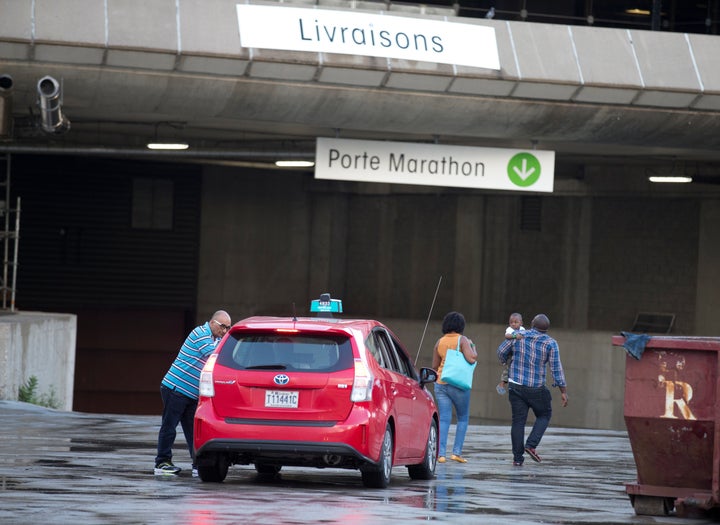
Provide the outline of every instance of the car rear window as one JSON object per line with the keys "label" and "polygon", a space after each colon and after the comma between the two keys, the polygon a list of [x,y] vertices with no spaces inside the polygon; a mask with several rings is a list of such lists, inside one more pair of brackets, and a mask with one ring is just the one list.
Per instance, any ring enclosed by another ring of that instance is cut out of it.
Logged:
{"label": "car rear window", "polygon": [[274,332],[260,334],[256,333],[248,334],[239,333],[231,334],[224,343],[219,353],[217,364],[238,370],[251,369],[283,370],[307,372],[330,372],[352,368],[354,363],[350,339],[344,336],[330,335],[322,335],[278,334]]}

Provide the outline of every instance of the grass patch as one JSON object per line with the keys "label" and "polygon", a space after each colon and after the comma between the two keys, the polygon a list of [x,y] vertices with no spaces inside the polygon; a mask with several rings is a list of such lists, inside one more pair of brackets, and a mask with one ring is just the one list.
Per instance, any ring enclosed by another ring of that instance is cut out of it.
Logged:
{"label": "grass patch", "polygon": [[18,390],[18,400],[24,402],[55,409],[59,408],[60,402],[57,398],[54,388],[51,385],[49,394],[40,394],[37,392],[38,388],[38,380],[36,376],[31,375],[25,384],[20,386]]}

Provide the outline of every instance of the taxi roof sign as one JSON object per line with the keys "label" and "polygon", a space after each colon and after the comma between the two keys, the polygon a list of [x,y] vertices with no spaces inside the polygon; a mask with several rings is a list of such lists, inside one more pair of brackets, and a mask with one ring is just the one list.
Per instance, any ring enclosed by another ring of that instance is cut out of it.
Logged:
{"label": "taxi roof sign", "polygon": [[338,299],[332,299],[329,293],[324,293],[317,299],[311,301],[310,311],[314,313],[342,313],[342,301]]}

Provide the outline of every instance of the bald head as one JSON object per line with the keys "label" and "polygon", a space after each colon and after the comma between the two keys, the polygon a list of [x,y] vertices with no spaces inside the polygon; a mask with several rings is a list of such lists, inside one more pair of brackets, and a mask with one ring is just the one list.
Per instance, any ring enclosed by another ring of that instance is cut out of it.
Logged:
{"label": "bald head", "polygon": [[219,310],[214,313],[209,322],[210,327],[213,337],[218,338],[222,338],[232,326],[231,319],[228,313],[223,310]]}
{"label": "bald head", "polygon": [[218,310],[212,315],[211,320],[217,321],[224,324],[229,325],[231,324],[231,320],[229,315],[226,311],[222,310]]}
{"label": "bald head", "polygon": [[549,329],[550,323],[549,318],[544,314],[537,314],[533,319],[531,324],[531,328],[533,328],[541,332],[545,332]]}

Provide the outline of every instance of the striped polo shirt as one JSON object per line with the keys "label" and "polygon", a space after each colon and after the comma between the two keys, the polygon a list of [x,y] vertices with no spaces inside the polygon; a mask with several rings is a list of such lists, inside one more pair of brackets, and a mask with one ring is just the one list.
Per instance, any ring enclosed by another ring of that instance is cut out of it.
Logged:
{"label": "striped polo shirt", "polygon": [[197,327],[188,335],[172,365],[162,380],[161,384],[192,399],[199,399],[199,384],[200,374],[208,356],[215,350],[218,340],[213,335],[208,321],[206,323]]}

